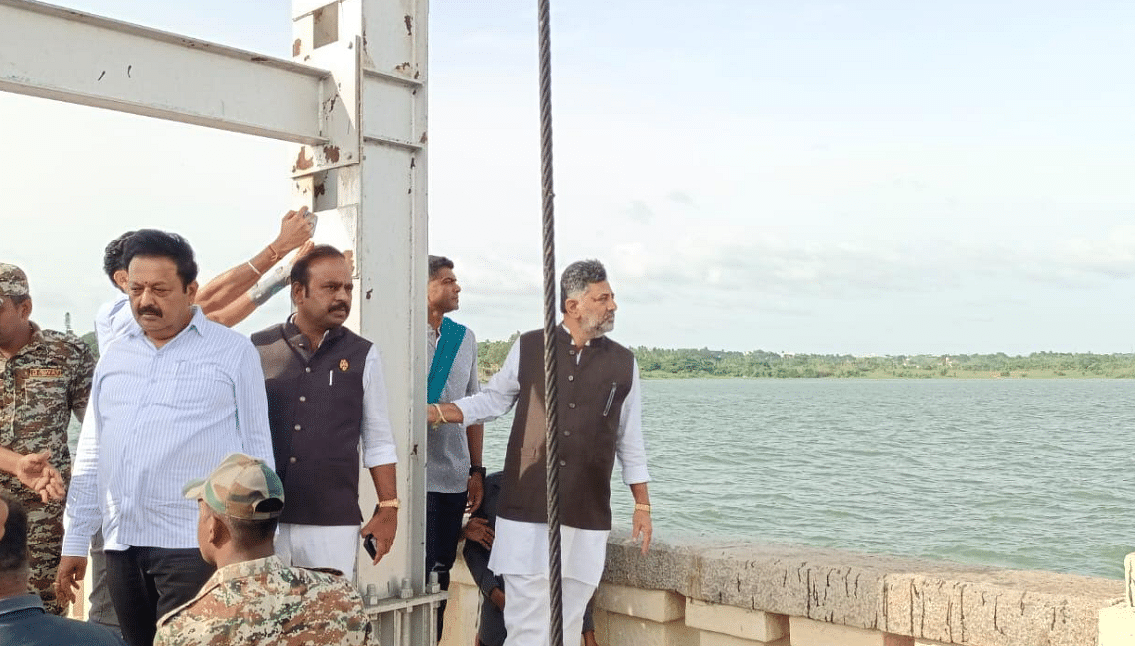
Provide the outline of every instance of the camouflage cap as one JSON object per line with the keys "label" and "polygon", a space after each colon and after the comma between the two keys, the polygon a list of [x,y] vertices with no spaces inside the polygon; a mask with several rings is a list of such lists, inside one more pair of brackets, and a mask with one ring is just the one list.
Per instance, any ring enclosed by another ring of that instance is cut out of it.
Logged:
{"label": "camouflage cap", "polygon": [[0,263],[0,295],[15,296],[24,296],[29,294],[29,288],[26,274],[20,268],[15,265],[6,263]]}
{"label": "camouflage cap", "polygon": [[276,473],[262,461],[240,453],[234,453],[227,457],[207,478],[187,483],[183,490],[185,498],[203,500],[216,512],[235,518],[249,520],[265,520],[279,516],[284,504],[284,491],[282,483]]}

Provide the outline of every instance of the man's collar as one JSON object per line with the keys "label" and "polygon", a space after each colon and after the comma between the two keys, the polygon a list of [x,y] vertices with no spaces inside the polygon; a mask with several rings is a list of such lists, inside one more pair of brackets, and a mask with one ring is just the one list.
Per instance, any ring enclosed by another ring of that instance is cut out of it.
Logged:
{"label": "man's collar", "polygon": [[[288,318],[284,325],[284,335],[290,340],[296,340],[303,337],[303,333],[294,322],[296,316],[294,312]],[[345,334],[345,326],[340,325],[325,331],[320,341],[320,348],[325,342],[337,339],[341,337]],[[317,349],[312,349],[313,353]]]}
{"label": "man's collar", "polygon": [[[566,322],[561,321],[560,328],[566,336],[566,340],[574,346],[574,339],[570,331],[566,325]],[[605,334],[602,336],[586,340],[584,344],[584,347],[601,344],[606,338]]]}
{"label": "man's collar", "polygon": [[33,351],[38,346],[44,343],[45,339],[39,326],[33,322],[29,321],[31,333],[26,344],[16,351],[9,360],[13,360],[20,355]]}
{"label": "man's collar", "polygon": [[263,558],[235,563],[216,569],[210,578],[202,587],[192,601],[205,597],[214,589],[228,581],[257,575],[261,573],[279,570],[285,567],[281,559],[276,554]]}
{"label": "man's collar", "polygon": [[0,616],[18,611],[30,609],[38,609],[42,612],[44,608],[42,601],[38,594],[25,594],[4,598],[0,598]]}
{"label": "man's collar", "polygon": [[205,336],[208,328],[208,320],[202,309],[196,305],[192,305],[193,315],[187,329],[191,329],[197,332],[201,336]]}

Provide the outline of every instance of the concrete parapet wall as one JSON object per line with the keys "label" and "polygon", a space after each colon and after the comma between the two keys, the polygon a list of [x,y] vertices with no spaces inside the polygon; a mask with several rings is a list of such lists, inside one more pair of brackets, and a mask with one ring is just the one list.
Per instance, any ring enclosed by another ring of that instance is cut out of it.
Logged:
{"label": "concrete parapet wall", "polygon": [[[596,598],[596,632],[602,646],[1095,646],[1109,646],[1109,638],[1101,638],[1101,625],[1127,629],[1119,620],[1101,623],[1101,610],[1126,611],[1123,581],[1034,571],[1021,571],[808,547],[742,542],[655,543],[645,556],[621,534],[615,532],[609,541],[606,570]],[[479,594],[461,563],[451,585],[445,645],[468,646],[474,637]]]}

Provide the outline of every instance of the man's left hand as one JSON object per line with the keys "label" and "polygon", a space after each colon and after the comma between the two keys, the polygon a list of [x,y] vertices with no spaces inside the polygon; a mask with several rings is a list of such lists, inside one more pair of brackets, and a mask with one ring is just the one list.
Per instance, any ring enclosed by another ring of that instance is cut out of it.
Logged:
{"label": "man's left hand", "polygon": [[370,535],[374,537],[376,548],[376,553],[373,563],[377,564],[392,548],[397,529],[397,508],[389,507],[384,507],[379,509],[371,519],[361,528],[360,533],[363,537]]}
{"label": "man's left hand", "polygon": [[484,485],[484,480],[482,474],[478,473],[469,477],[467,484],[467,502],[466,511],[471,514],[479,509],[483,501]]}
{"label": "man's left hand", "polygon": [[472,517],[463,529],[463,534],[467,540],[471,540],[481,545],[487,550],[491,550],[495,537],[495,532],[489,525],[486,519],[479,517]]}
{"label": "man's left hand", "polygon": [[641,553],[644,554],[648,551],[651,540],[652,532],[652,524],[650,512],[645,510],[635,510],[632,521],[633,528],[631,537],[632,541],[637,541],[641,533],[642,541]]}
{"label": "man's left hand", "polygon": [[51,454],[48,450],[43,452],[24,455],[18,460],[16,475],[21,482],[41,496],[42,501],[46,503],[51,500],[62,500],[65,494],[65,489],[61,475],[49,462]]}

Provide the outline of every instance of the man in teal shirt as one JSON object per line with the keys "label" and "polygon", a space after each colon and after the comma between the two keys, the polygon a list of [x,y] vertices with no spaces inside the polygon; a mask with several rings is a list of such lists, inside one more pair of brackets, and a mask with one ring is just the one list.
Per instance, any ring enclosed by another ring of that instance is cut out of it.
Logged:
{"label": "man in teal shirt", "polygon": [[[427,446],[427,499],[426,572],[437,572],[442,589],[448,589],[449,572],[454,562],[461,533],[463,515],[467,508],[473,512],[481,505],[485,471],[481,461],[483,425],[472,425],[467,428],[458,423],[436,423],[429,428]],[[459,309],[460,288],[453,270],[454,264],[448,258],[430,255],[429,259],[428,306],[428,403],[448,402],[479,392],[476,338],[471,330],[444,315]],[[444,607],[444,601],[438,616],[438,639],[441,635]]]}

